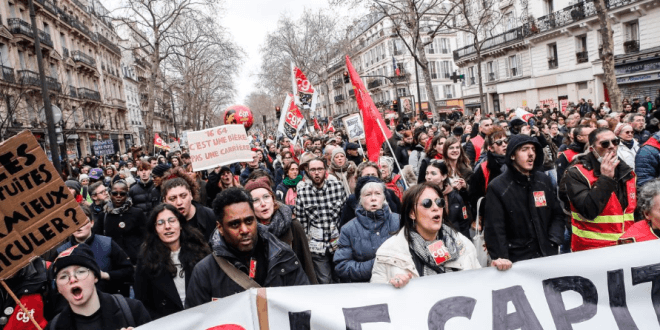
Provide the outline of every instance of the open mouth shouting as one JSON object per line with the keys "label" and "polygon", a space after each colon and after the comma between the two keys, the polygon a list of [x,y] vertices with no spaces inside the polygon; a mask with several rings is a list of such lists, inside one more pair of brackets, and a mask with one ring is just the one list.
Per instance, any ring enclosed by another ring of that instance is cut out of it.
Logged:
{"label": "open mouth shouting", "polygon": [[70,290],[72,297],[74,301],[81,301],[83,298],[83,290],[80,286],[76,285],[74,285]]}

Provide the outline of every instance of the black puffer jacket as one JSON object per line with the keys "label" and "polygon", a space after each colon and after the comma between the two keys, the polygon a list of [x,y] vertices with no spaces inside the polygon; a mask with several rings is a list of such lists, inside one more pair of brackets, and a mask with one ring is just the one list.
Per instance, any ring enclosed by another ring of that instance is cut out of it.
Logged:
{"label": "black puffer jacket", "polygon": [[[118,214],[113,214],[108,212],[108,204],[106,204],[105,213],[94,225],[93,233],[111,237],[128,255],[131,260],[132,265],[136,265],[140,247],[144,240],[145,227],[146,223],[146,218],[141,209],[131,206],[122,213]],[[111,205],[112,202],[107,202]]]}
{"label": "black puffer jacket", "polygon": [[204,206],[194,200],[192,203],[195,207],[196,211],[195,215],[197,219],[197,224],[196,228],[202,233],[206,242],[208,242],[216,228],[216,217],[212,209],[208,207]]}
{"label": "black puffer jacket", "polygon": [[[485,240],[488,251],[492,259],[505,258],[514,262],[544,256],[556,255],[558,251],[557,246],[563,242],[564,224],[563,219],[564,215],[553,188],[550,178],[538,170],[543,164],[543,154],[540,145],[535,138],[523,135],[515,135],[509,142],[506,155],[507,169],[504,173],[490,182],[487,193],[484,218]],[[518,171],[513,165],[511,157],[518,148],[527,143],[533,144],[536,148],[536,157],[534,163],[534,170],[527,176]]]}
{"label": "black puffer jacket", "polygon": [[133,206],[138,208],[142,210],[146,218],[148,218],[153,208],[161,202],[160,189],[154,185],[153,181],[151,180],[145,183],[140,181],[135,184],[130,188],[129,192],[129,196],[133,202]]}
{"label": "black puffer jacket", "polygon": [[[258,225],[258,234],[259,244],[266,244],[267,274],[264,283],[258,283],[263,287],[278,287],[300,285],[308,285],[309,281],[298,260],[290,247],[270,233],[264,225]],[[185,307],[190,308],[209,302],[214,298],[223,298],[246,290],[236,283],[220,269],[212,254],[203,259],[195,266],[188,286]],[[244,273],[248,274],[248,268],[231,252],[224,239],[220,237],[217,241],[213,241],[213,254],[223,257]]]}
{"label": "black puffer jacket", "polygon": [[[470,178],[468,184],[469,190],[468,188],[469,204],[470,204],[472,213],[476,219],[477,214],[483,216],[484,212],[485,202],[482,201],[480,210],[477,210],[477,205],[480,198],[486,196],[486,184],[484,172],[480,164],[474,169],[474,173]],[[489,172],[489,184],[506,170],[505,156],[499,156],[487,151],[487,160],[486,167]]]}

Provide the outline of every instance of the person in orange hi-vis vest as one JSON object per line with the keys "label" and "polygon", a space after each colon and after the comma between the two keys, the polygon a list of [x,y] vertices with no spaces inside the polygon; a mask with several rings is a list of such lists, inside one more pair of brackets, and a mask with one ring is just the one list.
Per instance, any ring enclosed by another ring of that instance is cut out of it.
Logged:
{"label": "person in orange hi-vis vest", "polygon": [[637,205],[636,190],[636,176],[633,170],[618,158],[617,151],[619,140],[609,128],[598,128],[589,134],[589,153],[577,157],[576,161],[566,172],[563,179],[570,204],[572,233],[571,242],[571,251],[579,251],[615,245],[623,233],[634,224],[634,211]]}
{"label": "person in orange hi-vis vest", "polygon": [[484,117],[479,120],[479,133],[468,141],[466,142],[464,147],[465,153],[469,160],[471,166],[474,166],[475,162],[478,161],[483,147],[485,137],[491,132],[493,125],[492,119]]}
{"label": "person in orange hi-vis vest", "polygon": [[655,240],[660,239],[660,179],[654,179],[643,186],[639,194],[639,208],[645,220],[639,221],[625,231],[617,243],[622,244]]}

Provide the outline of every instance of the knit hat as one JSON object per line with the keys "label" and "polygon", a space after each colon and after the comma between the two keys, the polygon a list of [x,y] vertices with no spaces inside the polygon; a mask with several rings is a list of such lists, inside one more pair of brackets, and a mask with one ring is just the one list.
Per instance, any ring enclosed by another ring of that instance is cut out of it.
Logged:
{"label": "knit hat", "polygon": [[330,159],[334,159],[334,158],[337,154],[341,153],[345,155],[346,155],[345,151],[341,148],[335,148],[334,150],[333,148],[332,154],[332,158]]}
{"label": "knit hat", "polygon": [[77,194],[79,194],[82,187],[80,183],[78,181],[74,180],[67,180],[65,183],[65,185],[69,188],[73,189],[76,193]]}
{"label": "knit hat", "polygon": [[89,177],[90,179],[99,180],[102,176],[103,178],[103,170],[99,168],[94,168],[89,171]]}
{"label": "knit hat", "polygon": [[82,182],[84,180],[89,180],[89,176],[86,174],[81,174],[78,179],[79,182]]}
{"label": "knit hat", "polygon": [[229,166],[222,166],[219,173],[222,174],[225,172],[230,172],[230,173],[232,172]]}
{"label": "knit hat", "polygon": [[100,279],[100,269],[91,249],[87,244],[81,243],[67,249],[60,253],[51,266],[53,278],[57,275],[59,271],[69,266],[73,265],[86,267],[95,274],[96,278]]}
{"label": "knit hat", "polygon": [[359,148],[358,144],[354,143],[349,143],[346,145],[346,149],[349,150],[358,150]]}
{"label": "knit hat", "polygon": [[152,170],[152,175],[156,177],[163,177],[166,171],[170,169],[169,165],[165,164],[157,164]]}
{"label": "knit hat", "polygon": [[245,189],[249,192],[259,188],[263,188],[267,190],[272,193],[272,189],[269,185],[268,183],[268,179],[266,177],[262,177],[257,179],[248,181],[245,186]]}

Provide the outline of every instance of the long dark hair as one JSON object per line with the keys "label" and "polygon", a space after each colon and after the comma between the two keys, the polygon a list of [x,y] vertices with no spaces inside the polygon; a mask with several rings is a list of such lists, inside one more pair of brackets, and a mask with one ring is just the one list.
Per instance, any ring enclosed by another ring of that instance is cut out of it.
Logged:
{"label": "long dark hair", "polygon": [[440,133],[434,137],[431,142],[426,148],[425,152],[427,157],[431,159],[433,159],[438,153],[435,147],[439,140],[446,137],[444,134]]}
{"label": "long dark hair", "polygon": [[[411,232],[415,230],[413,223],[414,221],[410,217],[410,213],[415,211],[415,208],[420,197],[427,188],[432,189],[437,193],[440,198],[444,198],[442,188],[435,184],[428,182],[424,182],[413,186],[404,192],[402,200],[402,207],[400,215],[401,219],[401,225],[405,236],[409,243],[412,241],[411,236]],[[451,228],[455,230],[449,219],[446,206],[443,210],[443,224],[447,224]]]}
{"label": "long dark hair", "polygon": [[453,176],[457,175],[461,177],[463,176],[460,174],[472,169],[470,165],[469,159],[467,157],[463,148],[460,144],[462,142],[457,138],[453,136],[447,138],[444,144],[443,149],[443,155],[445,160],[449,160],[446,155],[450,146],[458,143],[460,150],[460,154],[457,160],[456,170],[447,164],[449,168],[449,176]]}
{"label": "long dark hair", "polygon": [[145,240],[141,248],[140,259],[148,273],[155,277],[159,275],[161,271],[165,271],[172,275],[172,277],[176,276],[176,268],[173,264],[171,258],[171,249],[161,241],[156,230],[156,222],[159,214],[166,210],[171,211],[177,218],[181,228],[179,240],[180,246],[179,260],[184,269],[191,269],[202,259],[212,252],[199,231],[188,224],[184,216],[172,205],[161,203],[154,208],[147,222]]}

